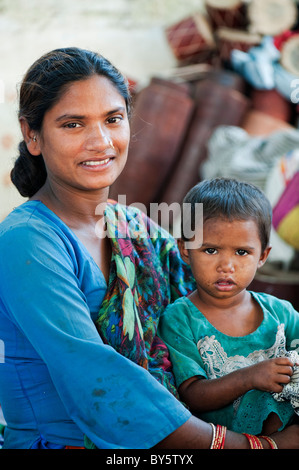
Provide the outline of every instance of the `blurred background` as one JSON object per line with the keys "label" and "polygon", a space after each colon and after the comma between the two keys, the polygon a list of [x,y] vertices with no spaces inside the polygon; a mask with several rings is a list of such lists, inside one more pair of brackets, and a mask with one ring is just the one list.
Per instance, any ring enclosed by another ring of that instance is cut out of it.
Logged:
{"label": "blurred background", "polygon": [[[10,182],[10,172],[21,137],[17,117],[17,88],[28,67],[45,52],[58,47],[76,46],[95,50],[107,57],[124,73],[130,82],[134,101],[132,121],[132,139],[127,166],[121,177],[111,189],[111,197],[125,194],[127,204],[140,203],[149,208],[152,203],[180,204],[185,193],[201,179],[217,176],[231,176],[257,184],[269,197],[274,210],[271,257],[264,270],[256,278],[254,288],[291,300],[299,310],[298,228],[299,224],[299,130],[299,52],[298,2],[294,0],[84,0],[0,0],[0,201],[0,220],[24,200]],[[174,230],[178,220],[174,209],[170,230]],[[156,217],[163,226],[163,208]]]}

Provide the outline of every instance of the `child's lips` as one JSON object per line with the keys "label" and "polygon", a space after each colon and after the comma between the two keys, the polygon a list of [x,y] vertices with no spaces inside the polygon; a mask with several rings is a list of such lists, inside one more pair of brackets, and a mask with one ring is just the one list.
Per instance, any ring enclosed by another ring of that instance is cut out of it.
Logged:
{"label": "child's lips", "polygon": [[225,290],[231,290],[235,284],[235,282],[230,278],[219,278],[215,283],[216,288],[219,290],[227,291]]}

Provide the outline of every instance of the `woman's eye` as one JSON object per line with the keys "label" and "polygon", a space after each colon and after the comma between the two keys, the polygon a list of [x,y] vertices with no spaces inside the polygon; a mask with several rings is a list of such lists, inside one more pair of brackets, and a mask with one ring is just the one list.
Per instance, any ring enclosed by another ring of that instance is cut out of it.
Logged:
{"label": "woman's eye", "polygon": [[241,249],[238,249],[236,253],[240,256],[244,256],[249,253],[245,250]]}
{"label": "woman's eye", "polygon": [[80,125],[79,123],[71,122],[72,123],[68,123],[63,126],[66,128],[67,128],[71,129],[79,127]]}
{"label": "woman's eye", "polygon": [[122,117],[120,116],[114,116],[110,117],[107,121],[108,123],[113,124],[117,123],[122,120]]}

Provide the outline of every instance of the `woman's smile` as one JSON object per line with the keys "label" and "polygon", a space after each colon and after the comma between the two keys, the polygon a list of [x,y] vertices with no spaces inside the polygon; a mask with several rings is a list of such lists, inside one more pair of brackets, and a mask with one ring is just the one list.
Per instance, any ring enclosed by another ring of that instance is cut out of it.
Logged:
{"label": "woman's smile", "polygon": [[106,164],[110,161],[111,161],[111,158],[108,158],[104,160],[99,161],[101,160],[90,161],[82,162],[83,167],[84,165],[93,166],[98,166],[98,165],[102,166]]}
{"label": "woman's smile", "polygon": [[115,157],[110,157],[100,160],[101,159],[92,160],[88,160],[84,161],[79,164],[80,165],[85,169],[93,171],[101,171],[107,168],[113,161]]}

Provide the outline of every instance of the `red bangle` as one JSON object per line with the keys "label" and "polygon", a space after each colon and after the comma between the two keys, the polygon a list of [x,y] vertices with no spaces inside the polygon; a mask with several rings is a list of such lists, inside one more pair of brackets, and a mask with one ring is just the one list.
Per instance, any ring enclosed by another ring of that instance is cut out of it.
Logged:
{"label": "red bangle", "polygon": [[209,424],[212,426],[213,434],[213,436],[211,444],[210,449],[224,449],[224,448],[226,433],[227,428],[225,426],[217,425],[216,426],[212,423]]}
{"label": "red bangle", "polygon": [[243,434],[245,435],[249,442],[251,450],[252,449],[263,449],[262,443],[261,443],[260,439],[256,436],[250,434],[244,433]]}
{"label": "red bangle", "polygon": [[270,437],[268,436],[258,436],[261,438],[266,440],[269,444],[271,449],[278,449],[276,442]]}

